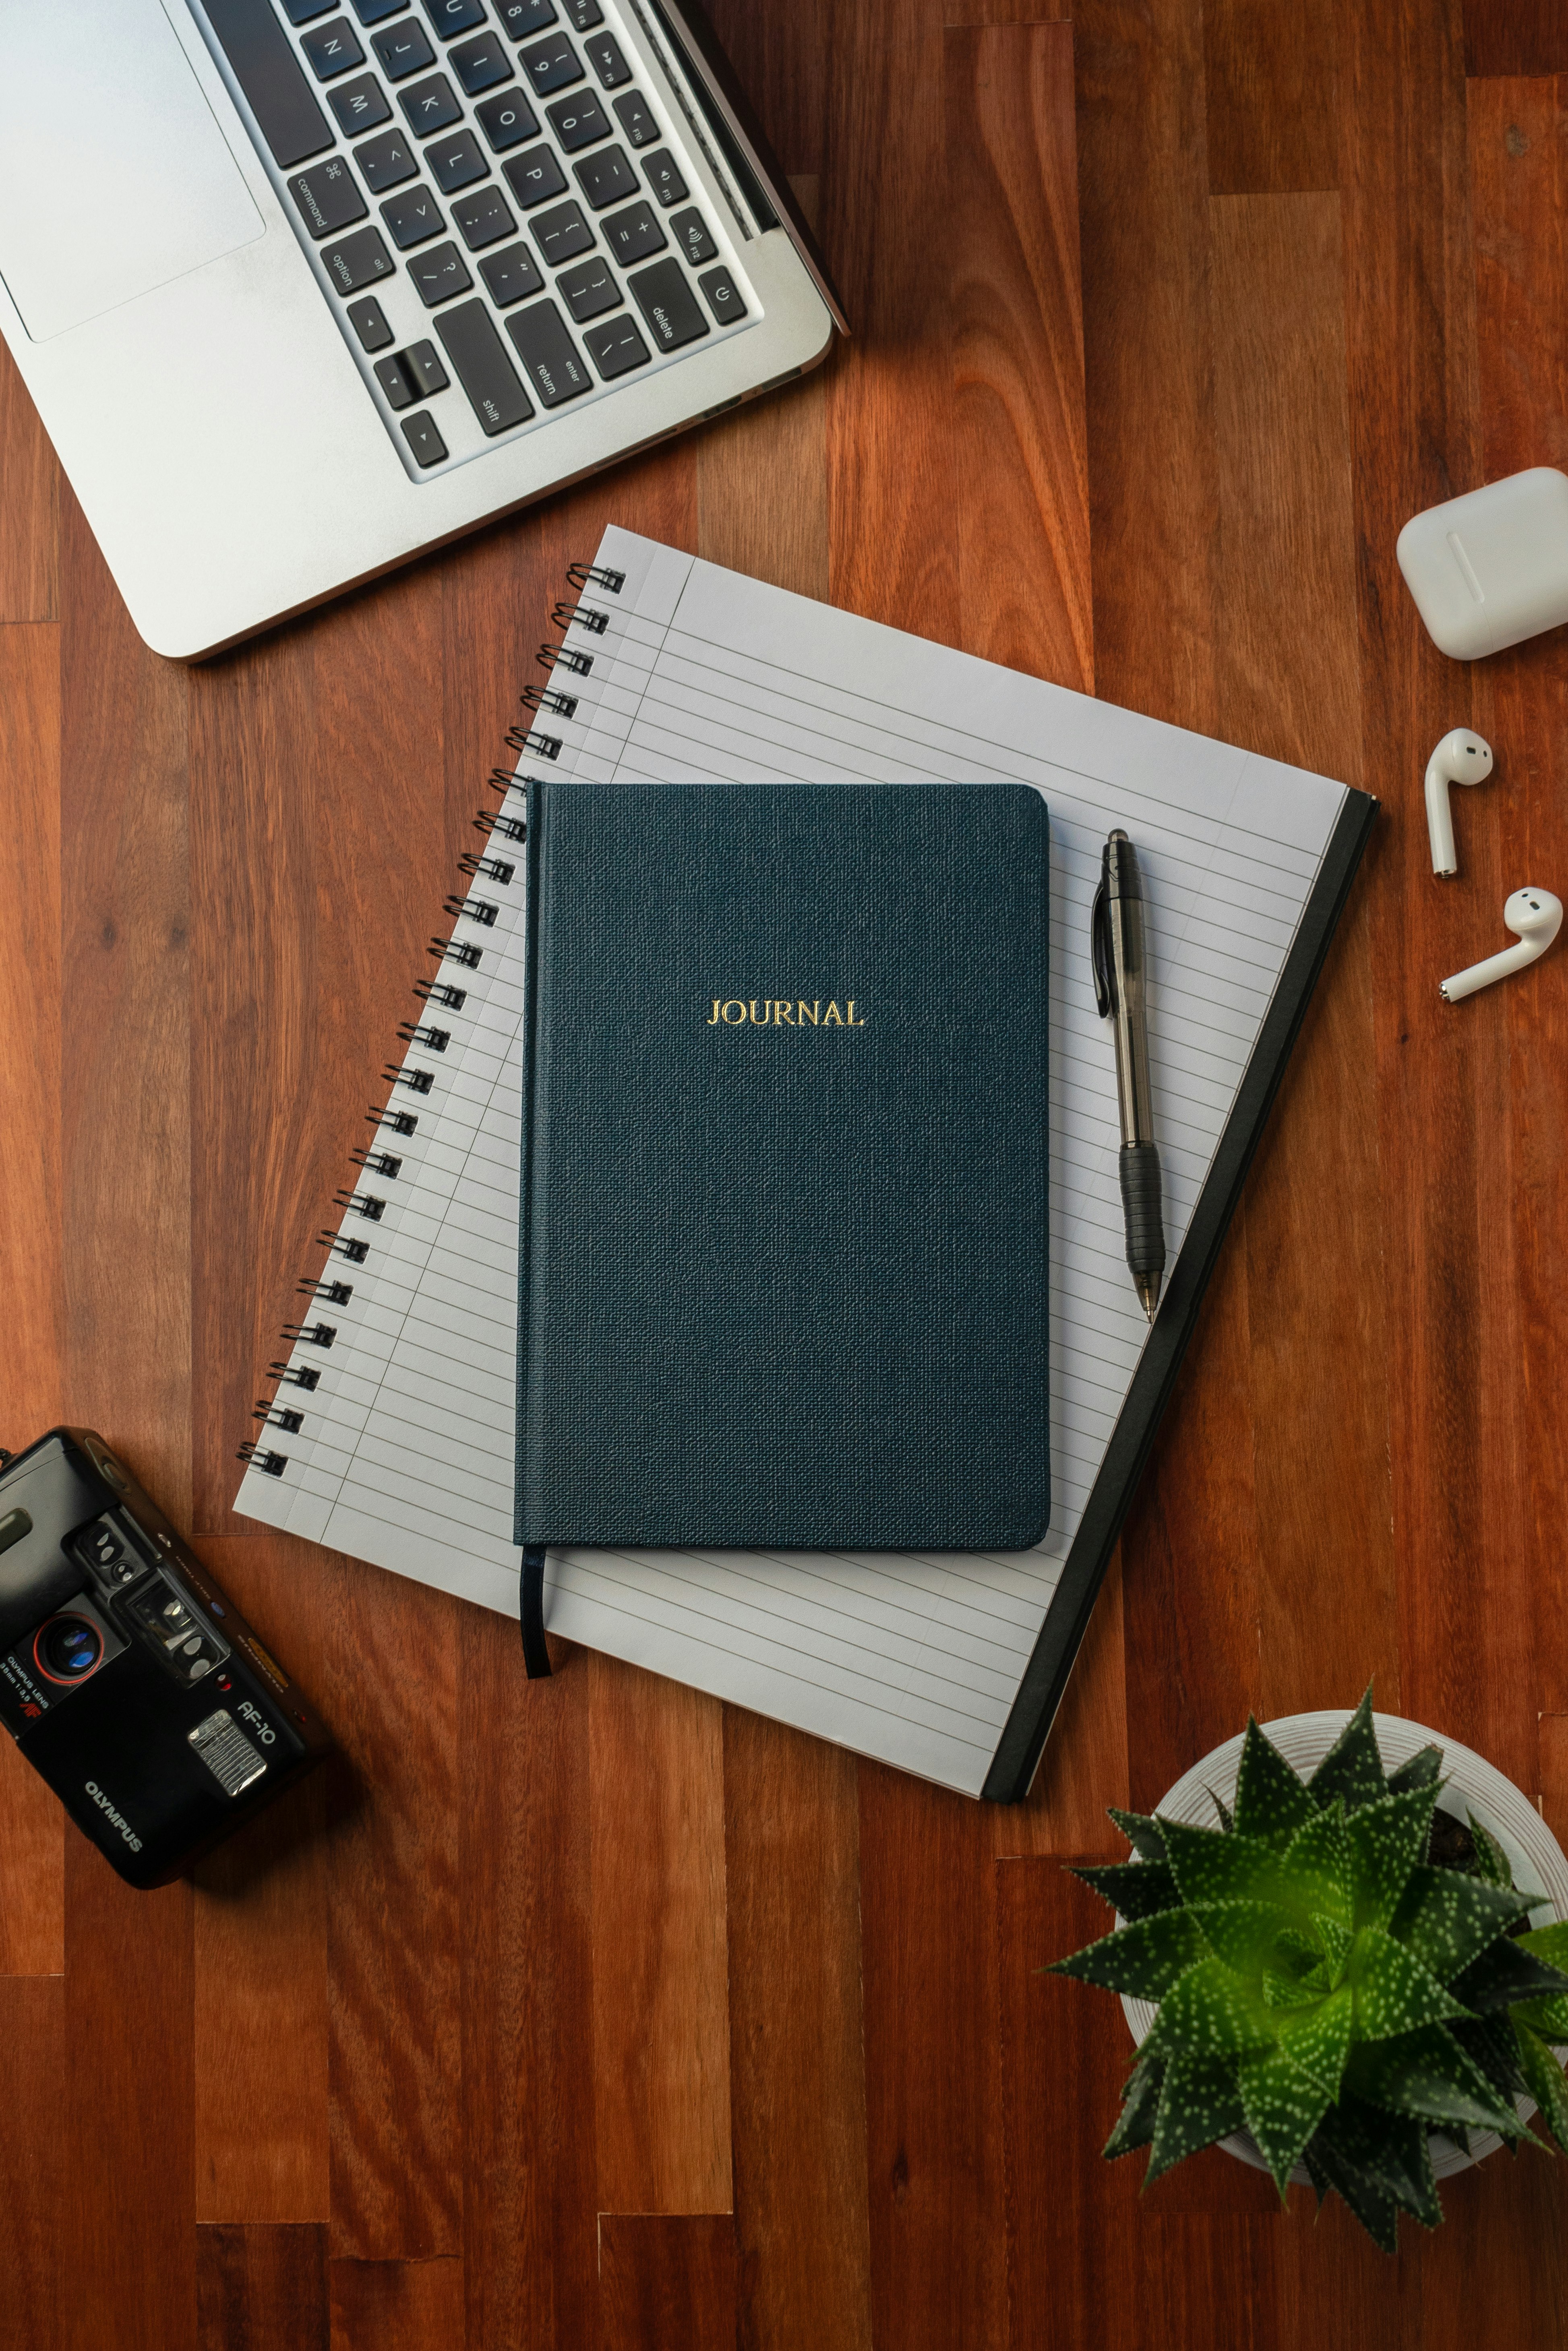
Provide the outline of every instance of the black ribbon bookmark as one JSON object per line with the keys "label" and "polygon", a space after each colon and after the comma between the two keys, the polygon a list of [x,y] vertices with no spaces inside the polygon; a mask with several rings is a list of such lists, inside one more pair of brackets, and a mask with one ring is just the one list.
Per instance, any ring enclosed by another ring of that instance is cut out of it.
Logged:
{"label": "black ribbon bookmark", "polygon": [[546,1644],[543,1611],[545,1547],[528,1547],[523,1550],[519,1601],[521,1633],[527,1678],[550,1677],[552,1670]]}

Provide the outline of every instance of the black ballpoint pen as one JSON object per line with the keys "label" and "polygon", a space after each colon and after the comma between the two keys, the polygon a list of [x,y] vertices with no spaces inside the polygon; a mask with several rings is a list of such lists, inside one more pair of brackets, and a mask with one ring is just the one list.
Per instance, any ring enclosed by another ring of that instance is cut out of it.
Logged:
{"label": "black ballpoint pen", "polygon": [[1161,1168],[1154,1136],[1146,1010],[1147,964],[1144,889],[1135,850],[1127,834],[1118,828],[1106,840],[1092,918],[1092,968],[1099,1014],[1113,1019],[1122,1144],[1119,1162],[1129,1270],[1151,1325],[1155,1318],[1166,1261],[1161,1204]]}

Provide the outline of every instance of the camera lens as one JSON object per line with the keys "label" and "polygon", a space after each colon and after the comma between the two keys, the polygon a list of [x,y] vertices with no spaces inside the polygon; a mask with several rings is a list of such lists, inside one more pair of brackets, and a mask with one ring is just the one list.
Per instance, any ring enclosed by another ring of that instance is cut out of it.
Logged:
{"label": "camera lens", "polygon": [[50,1619],[40,1630],[35,1641],[35,1657],[41,1670],[51,1679],[60,1682],[78,1682],[94,1670],[103,1656],[103,1640],[99,1628],[85,1618],[68,1614]]}

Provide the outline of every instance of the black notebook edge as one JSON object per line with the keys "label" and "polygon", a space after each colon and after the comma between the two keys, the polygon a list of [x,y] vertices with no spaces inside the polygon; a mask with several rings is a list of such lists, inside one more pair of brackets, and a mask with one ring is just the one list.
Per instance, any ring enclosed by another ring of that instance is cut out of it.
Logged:
{"label": "black notebook edge", "polygon": [[1146,1343],[981,1790],[983,1800],[1009,1804],[1025,1801],[1197,1322],[1201,1303],[1379,810],[1376,798],[1348,789],[1220,1138],[1150,1338]]}

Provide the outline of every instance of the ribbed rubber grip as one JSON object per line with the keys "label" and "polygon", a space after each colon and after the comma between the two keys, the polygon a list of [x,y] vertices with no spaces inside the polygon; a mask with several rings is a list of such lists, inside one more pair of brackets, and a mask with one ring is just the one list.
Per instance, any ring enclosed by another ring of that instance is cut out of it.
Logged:
{"label": "ribbed rubber grip", "polygon": [[1162,1218],[1162,1178],[1157,1147],[1151,1144],[1124,1144],[1120,1150],[1120,1177],[1125,1224],[1127,1265],[1134,1277],[1164,1272],[1166,1258]]}

